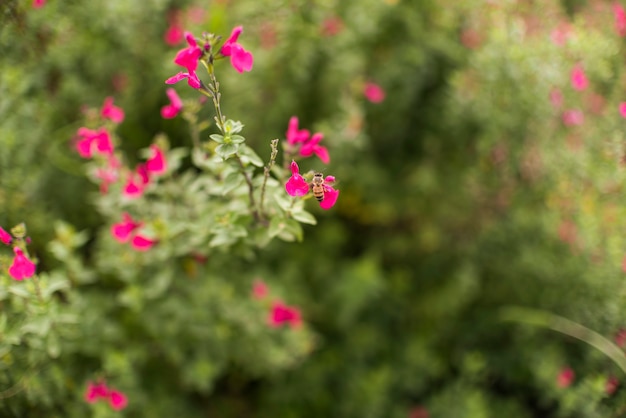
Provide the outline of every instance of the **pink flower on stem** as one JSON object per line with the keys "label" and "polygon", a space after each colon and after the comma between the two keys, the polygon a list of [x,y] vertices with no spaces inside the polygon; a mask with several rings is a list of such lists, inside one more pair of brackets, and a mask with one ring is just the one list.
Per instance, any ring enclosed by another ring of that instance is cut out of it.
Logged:
{"label": "pink flower on stem", "polygon": [[237,41],[239,36],[243,30],[242,26],[238,26],[233,29],[230,36],[223,45],[220,50],[221,55],[225,57],[230,56],[231,64],[235,70],[241,73],[245,71],[251,71],[253,64],[253,55],[242,47]]}
{"label": "pink flower on stem", "polygon": [[12,238],[11,234],[10,234],[1,227],[0,228],[0,241],[7,245],[11,244],[12,240]]}
{"label": "pink flower on stem", "polygon": [[170,100],[170,104],[166,105],[167,106],[162,107],[161,112],[162,117],[168,119],[174,118],[182,109],[183,105],[182,101],[178,95],[175,89],[169,87],[166,91],[167,96]]}
{"label": "pink flower on stem", "polygon": [[161,175],[165,173],[167,169],[167,166],[163,151],[156,145],[152,144],[150,147],[152,155],[145,163],[145,169],[148,175]]}
{"label": "pink flower on stem", "polygon": [[298,128],[299,122],[298,118],[296,116],[292,116],[289,121],[288,128],[286,135],[287,143],[290,145],[294,145],[298,143],[302,143],[309,139],[310,133],[309,131],[305,129],[301,130]]}
{"label": "pink flower on stem", "polygon": [[575,378],[575,374],[573,370],[568,367],[564,367],[559,373],[557,377],[557,386],[563,388],[569,387],[573,382]]}
{"label": "pink flower on stem", "polygon": [[174,84],[186,78],[189,86],[193,88],[197,89],[201,87],[201,83],[198,77],[195,72],[186,73],[184,72],[180,72],[175,75],[169,78],[164,82],[167,84]]}
{"label": "pink flower on stem", "polygon": [[364,94],[367,100],[373,103],[381,103],[385,98],[385,93],[383,89],[378,84],[371,82],[366,82],[364,88]]}
{"label": "pink flower on stem", "polygon": [[182,67],[186,68],[189,73],[195,73],[198,66],[198,61],[202,54],[202,49],[198,46],[196,41],[192,34],[186,31],[184,35],[187,41],[188,47],[179,51],[174,59],[174,63]]}
{"label": "pink flower on stem", "polygon": [[270,326],[275,327],[279,327],[288,324],[293,328],[299,327],[302,323],[301,316],[300,312],[298,308],[289,306],[280,301],[276,301],[272,303],[269,318],[269,322]]}
{"label": "pink flower on stem", "polygon": [[123,409],[127,406],[128,402],[126,395],[119,391],[115,390],[111,390],[109,396],[109,403],[113,410],[119,411]]}
{"label": "pink flower on stem", "polygon": [[626,36],[626,12],[622,6],[618,3],[616,1],[613,5],[613,9],[615,21],[615,29],[617,33],[621,37]]}
{"label": "pink flower on stem", "polygon": [[78,153],[84,158],[92,158],[94,153],[105,155],[112,155],[114,148],[110,135],[104,127],[96,131],[84,127],[78,128],[78,138],[75,144]]}
{"label": "pink flower on stem", "polygon": [[36,268],[35,264],[31,261],[24,255],[23,250],[16,246],[14,249],[14,253],[15,255],[12,263],[8,270],[10,276],[16,280],[20,281],[26,278],[32,277],[35,273]]}
{"label": "pink flower on stem", "polygon": [[587,88],[589,83],[584,70],[580,64],[578,64],[572,69],[571,76],[571,83],[573,88],[579,91],[583,91]]}
{"label": "pink flower on stem", "polygon": [[114,101],[113,97],[106,97],[103,106],[101,110],[101,115],[103,118],[112,120],[115,123],[121,123],[124,119],[125,115],[123,110],[119,107],[113,105],[113,101]]}
{"label": "pink flower on stem", "polygon": [[259,279],[256,279],[253,284],[252,292],[253,298],[258,299],[264,299],[268,294],[268,288],[267,284],[263,281]]}
{"label": "pink flower on stem", "polygon": [[330,161],[329,153],[326,147],[319,145],[319,143],[323,138],[323,133],[316,133],[309,140],[304,143],[300,149],[300,155],[304,157],[308,157],[314,154],[317,155],[324,164],[328,164]]}
{"label": "pink flower on stem", "polygon": [[324,196],[323,200],[319,202],[322,209],[328,210],[334,206],[338,198],[339,190],[334,189],[329,183],[334,183],[335,179],[334,176],[326,176],[323,186],[324,188]]}
{"label": "pink flower on stem", "polygon": [[292,172],[292,176],[288,180],[285,185],[286,190],[289,195],[294,196],[305,196],[309,191],[309,185],[303,177],[299,173],[299,168],[296,162],[293,160],[290,167]]}

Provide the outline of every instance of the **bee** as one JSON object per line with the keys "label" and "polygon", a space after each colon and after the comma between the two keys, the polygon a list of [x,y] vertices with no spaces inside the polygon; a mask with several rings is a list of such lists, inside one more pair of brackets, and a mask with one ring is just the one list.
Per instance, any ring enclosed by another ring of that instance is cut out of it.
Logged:
{"label": "bee", "polygon": [[320,202],[322,202],[324,198],[324,179],[323,174],[318,172],[319,173],[315,173],[311,183],[311,186],[314,197]]}

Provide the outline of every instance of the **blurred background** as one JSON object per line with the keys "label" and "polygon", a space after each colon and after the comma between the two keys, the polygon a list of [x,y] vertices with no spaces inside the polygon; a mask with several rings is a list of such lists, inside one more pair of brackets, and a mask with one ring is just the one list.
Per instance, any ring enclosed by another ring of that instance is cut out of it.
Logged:
{"label": "blurred background", "polygon": [[[6,228],[26,221],[41,271],[65,271],[63,265],[45,245],[55,238],[54,223],[60,220],[89,235],[88,244],[76,251],[87,267],[98,265],[98,237],[110,226],[91,203],[98,188],[86,179],[83,163],[72,147],[72,137],[81,125],[85,106],[98,107],[108,95],[127,113],[118,130],[123,150],[133,156],[159,133],[167,133],[173,147],[190,146],[187,126],[181,119],[163,120],[159,109],[167,103],[164,80],[178,71],[171,59],[186,43],[178,33],[209,31],[227,36],[235,25],[245,27],[239,40],[254,56],[254,69],[242,75],[225,65],[217,69],[227,116],[244,122],[247,141],[266,160],[271,138],[284,138],[290,116],[299,116],[301,126],[323,134],[332,159],[328,167],[312,158],[306,167],[336,176],[342,194],[331,211],[313,210],[319,225],[306,227],[302,243],[273,242],[253,259],[223,260],[204,279],[229,272],[224,282],[247,304],[252,281],[259,278],[301,309],[308,335],[251,337],[237,332],[185,338],[196,314],[211,327],[214,319],[165,303],[166,295],[150,302],[154,318],[182,312],[171,330],[145,331],[151,328],[131,316],[109,317],[117,332],[113,360],[89,345],[85,335],[64,348],[64,354],[29,378],[27,394],[0,398],[2,416],[88,417],[91,409],[82,401],[83,385],[93,368],[123,369],[119,383],[130,399],[126,411],[94,410],[94,416],[279,417],[446,417],[626,417],[625,371],[603,352],[625,344],[623,335],[626,262],[625,128],[626,74],[624,70],[626,14],[619,2],[595,0],[532,1],[512,0],[211,0],[201,1],[49,0],[37,8],[29,1],[0,1],[0,224]],[[217,286],[205,301],[227,327],[236,320]],[[599,348],[589,343],[596,338],[570,324],[578,324],[604,337]],[[182,82],[175,88],[185,100],[198,94]],[[4,385],[14,380],[8,359],[3,358]],[[158,343],[172,357],[149,354]],[[573,322],[559,328],[553,324],[560,316]],[[87,292],[103,292],[93,283]],[[202,116],[213,117],[209,105]]]}

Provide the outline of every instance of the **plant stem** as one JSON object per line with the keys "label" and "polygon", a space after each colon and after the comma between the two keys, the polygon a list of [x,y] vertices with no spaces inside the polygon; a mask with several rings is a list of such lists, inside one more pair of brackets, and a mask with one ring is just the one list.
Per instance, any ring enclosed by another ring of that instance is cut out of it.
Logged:
{"label": "plant stem", "polygon": [[243,163],[238,155],[236,155],[235,158],[240,168],[240,170],[243,175],[248,187],[249,202],[250,210],[256,222],[261,222],[261,217],[257,208],[254,196],[254,187],[251,179],[249,175],[245,170]]}
{"label": "plant stem", "polygon": [[268,163],[264,168],[264,179],[262,185],[260,199],[259,210],[262,216],[263,215],[264,201],[265,196],[266,184],[270,174],[272,168],[275,163],[276,158],[278,151],[278,145],[279,139],[273,139],[270,144],[271,152],[270,159]]}

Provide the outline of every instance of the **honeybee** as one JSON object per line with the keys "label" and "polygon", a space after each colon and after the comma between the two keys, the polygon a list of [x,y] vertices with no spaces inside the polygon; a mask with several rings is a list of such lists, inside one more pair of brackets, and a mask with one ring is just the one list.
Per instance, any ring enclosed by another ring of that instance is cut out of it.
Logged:
{"label": "honeybee", "polygon": [[315,173],[311,183],[311,186],[314,197],[319,201],[317,202],[322,202],[324,198],[324,178],[322,173]]}

